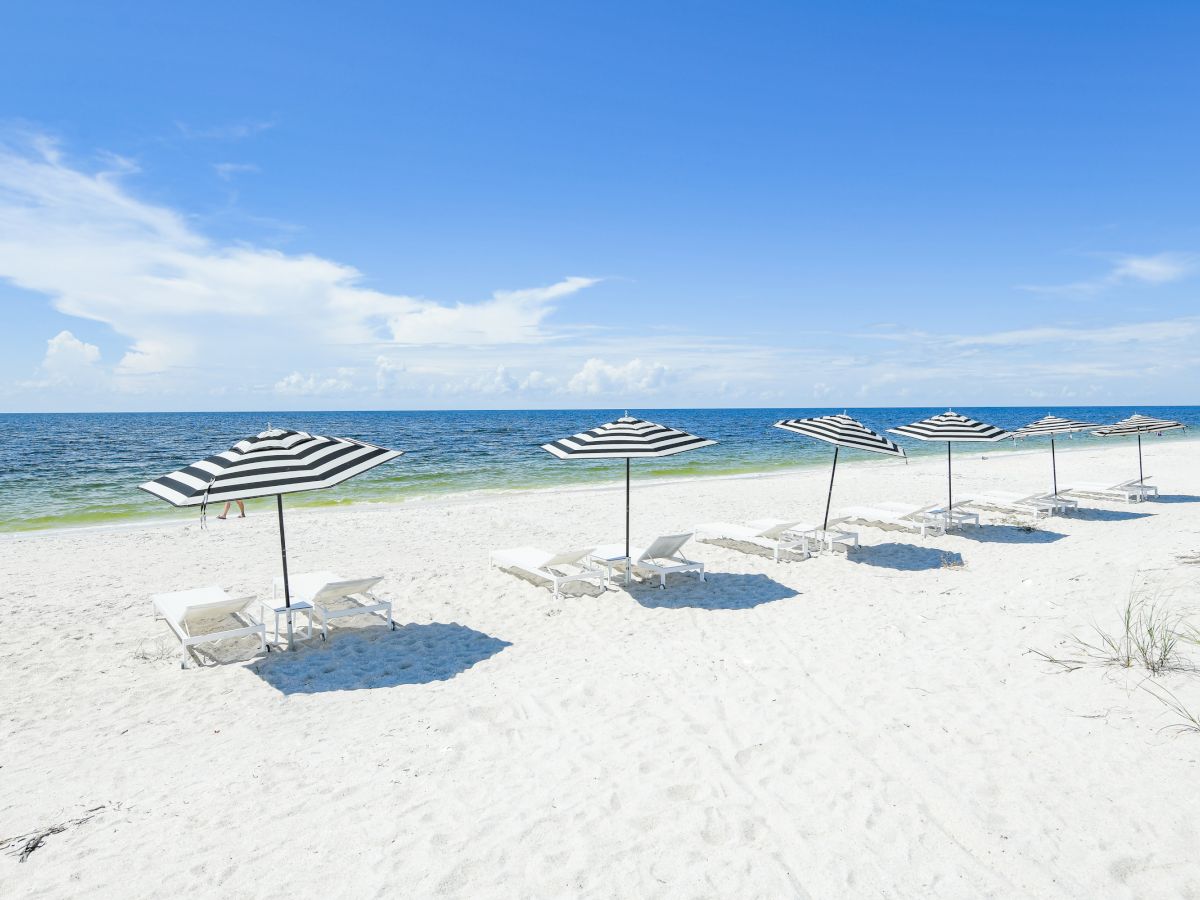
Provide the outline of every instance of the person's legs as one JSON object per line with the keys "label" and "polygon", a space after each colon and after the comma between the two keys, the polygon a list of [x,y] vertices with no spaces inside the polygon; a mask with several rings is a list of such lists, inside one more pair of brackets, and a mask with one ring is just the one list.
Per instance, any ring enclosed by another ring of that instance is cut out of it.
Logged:
{"label": "person's legs", "polygon": [[223,520],[226,519],[230,509],[231,504],[228,500],[224,506],[223,512],[216,518]]}
{"label": "person's legs", "polygon": [[241,499],[237,499],[236,501],[239,511],[239,517],[245,518],[245,509],[243,501]]}

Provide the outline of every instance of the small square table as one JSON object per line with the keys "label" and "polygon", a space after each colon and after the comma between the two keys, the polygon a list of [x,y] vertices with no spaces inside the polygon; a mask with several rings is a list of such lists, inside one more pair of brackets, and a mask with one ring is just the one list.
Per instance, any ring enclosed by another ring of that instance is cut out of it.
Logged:
{"label": "small square table", "polygon": [[859,535],[855,532],[829,528],[814,528],[801,533],[809,544],[815,546],[817,550],[826,549],[832,552],[835,543],[847,544],[855,549],[859,547]]}
{"label": "small square table", "polygon": [[309,639],[313,637],[313,607],[311,603],[301,600],[293,600],[290,606],[286,606],[283,597],[269,599],[260,599],[259,604],[262,614],[261,618],[264,625],[268,614],[274,614],[274,640],[277,644],[280,639],[280,616],[287,616],[290,621],[295,614],[300,613],[307,616],[307,634],[302,636]]}
{"label": "small square table", "polygon": [[630,558],[624,553],[623,548],[618,545],[607,545],[596,548],[588,557],[595,562],[604,565],[607,571],[607,580],[612,581],[614,568],[619,567],[624,569],[624,582],[627,586],[630,582],[631,574]]}

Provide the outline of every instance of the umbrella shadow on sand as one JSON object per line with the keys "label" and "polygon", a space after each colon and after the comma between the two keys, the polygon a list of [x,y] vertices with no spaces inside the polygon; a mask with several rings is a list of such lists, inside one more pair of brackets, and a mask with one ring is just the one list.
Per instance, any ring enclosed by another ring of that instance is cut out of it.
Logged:
{"label": "umbrella shadow on sand", "polygon": [[891,542],[881,544],[863,545],[847,555],[847,559],[853,563],[905,571],[935,570],[948,566],[956,566],[964,563],[960,553],[941,550],[935,547]]}
{"label": "umbrella shadow on sand", "polygon": [[1200,502],[1200,496],[1181,494],[1173,495],[1160,495],[1150,502],[1163,503],[1193,503]]}
{"label": "umbrella shadow on sand", "polygon": [[250,668],[266,682],[284,694],[307,694],[424,684],[448,680],[509,647],[510,643],[460,624],[436,623],[399,625],[394,631],[386,628],[367,628],[332,631],[328,642],[321,642],[319,638],[297,652],[273,652]]}
{"label": "umbrella shadow on sand", "polygon": [[626,589],[636,602],[647,609],[739,610],[753,608],[764,604],[798,596],[799,592],[763,574],[706,573],[706,581],[702,583],[692,574],[668,576],[666,589],[659,589],[657,577],[643,584],[632,582]]}

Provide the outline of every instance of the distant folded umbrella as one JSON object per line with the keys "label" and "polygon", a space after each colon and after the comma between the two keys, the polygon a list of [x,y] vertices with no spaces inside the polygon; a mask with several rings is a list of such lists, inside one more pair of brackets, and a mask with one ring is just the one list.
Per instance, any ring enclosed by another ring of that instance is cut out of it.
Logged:
{"label": "distant folded umbrella", "polygon": [[953,503],[951,457],[951,444],[955,442],[995,442],[1011,436],[1010,432],[993,425],[971,419],[953,411],[948,411],[911,424],[888,429],[892,433],[924,441],[945,441],[947,445],[948,502],[946,511],[948,524],[953,512]]}
{"label": "distant folded umbrella", "polygon": [[1185,424],[1176,421],[1159,419],[1139,414],[1135,414],[1112,425],[1097,429],[1094,433],[1100,436],[1121,436],[1136,435],[1137,439],[1139,463],[1139,484],[1144,484],[1144,476],[1141,435],[1149,433],[1160,433],[1164,431],[1185,428]]}
{"label": "distant folded umbrella", "polygon": [[542,445],[543,449],[561,459],[605,459],[624,458],[626,462],[626,556],[629,556],[630,462],[632,458],[658,458],[717,444],[716,441],[695,436],[686,432],[626,415],[617,420],[571,436]]}
{"label": "distant folded umbrella", "polygon": [[790,431],[834,445],[835,449],[825,512],[822,529],[827,529],[833,487],[840,448],[844,448],[904,457],[904,451],[894,442],[845,414],[786,420],[774,423],[774,427]]}
{"label": "distant folded umbrella", "polygon": [[1057,435],[1081,432],[1097,428],[1095,424],[1072,420],[1048,414],[1042,418],[1019,429],[1012,434],[1015,438],[1038,437],[1049,436],[1052,455],[1052,471],[1053,497],[1058,497],[1055,446],[1055,439]]}
{"label": "distant folded umbrella", "polygon": [[[269,428],[256,436],[240,441],[231,448],[139,486],[144,490],[178,507],[201,506],[203,516],[207,503],[276,495],[286,607],[291,605],[284,524],[282,495],[328,488],[402,455],[402,451],[390,450],[353,439],[318,436],[300,431]],[[288,616],[289,646],[291,642],[291,620]]]}

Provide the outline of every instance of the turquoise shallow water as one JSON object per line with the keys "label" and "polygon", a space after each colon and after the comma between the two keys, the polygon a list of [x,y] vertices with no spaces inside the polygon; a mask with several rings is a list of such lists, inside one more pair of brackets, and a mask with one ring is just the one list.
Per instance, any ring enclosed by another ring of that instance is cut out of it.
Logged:
{"label": "turquoise shallow water", "polygon": [[[0,414],[0,532],[121,522],[146,518],[197,518],[198,510],[177,510],[137,489],[138,484],[223,449],[271,424],[325,434],[356,438],[407,451],[405,456],[333,489],[288,497],[288,505],[320,505],[362,502],[391,502],[472,490],[540,488],[618,480],[624,472],[621,461],[560,461],[538,448],[541,443],[610,421],[624,411],[560,410],[552,411],[322,412],[83,414]],[[783,408],[779,409],[631,409],[630,413],[719,441],[716,446],[655,461],[634,462],[636,479],[765,472],[829,463],[831,447],[770,427],[778,419],[842,412],[838,409]],[[1200,435],[1200,407],[962,408],[960,412],[1011,430],[1049,413],[1106,424],[1136,412],[1188,423],[1189,430],[1147,439],[1151,442]],[[929,408],[847,409],[851,415],[880,431],[945,410]],[[897,439],[914,457],[944,452],[944,446]],[[1121,441],[1132,444],[1133,438],[1104,439],[1074,435],[1065,445]],[[973,447],[998,452],[1015,449],[1012,442]],[[1022,441],[1015,450],[1046,445],[1044,441]],[[272,503],[268,499],[249,502],[251,510]],[[848,454],[845,458],[871,458],[866,454]]]}

